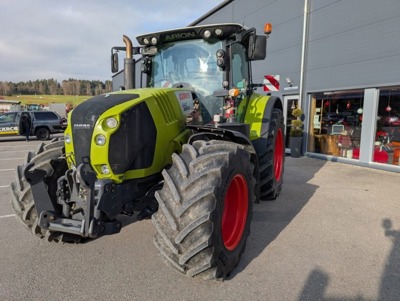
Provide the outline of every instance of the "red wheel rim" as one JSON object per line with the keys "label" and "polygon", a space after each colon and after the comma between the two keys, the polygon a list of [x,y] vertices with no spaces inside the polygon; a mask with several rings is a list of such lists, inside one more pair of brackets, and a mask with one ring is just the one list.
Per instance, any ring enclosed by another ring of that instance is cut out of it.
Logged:
{"label": "red wheel rim", "polygon": [[283,167],[284,150],[283,143],[283,134],[282,129],[278,128],[275,144],[274,159],[274,176],[277,182],[281,179]]}
{"label": "red wheel rim", "polygon": [[227,190],[224,201],[224,205],[222,217],[222,234],[223,242],[226,248],[231,251],[237,247],[242,237],[245,228],[248,212],[248,187],[246,179],[243,175],[235,175],[231,181]]}

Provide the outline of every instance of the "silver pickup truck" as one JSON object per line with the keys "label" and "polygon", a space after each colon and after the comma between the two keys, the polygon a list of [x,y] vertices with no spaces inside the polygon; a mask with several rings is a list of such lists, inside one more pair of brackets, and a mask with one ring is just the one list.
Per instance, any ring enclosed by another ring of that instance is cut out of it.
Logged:
{"label": "silver pickup truck", "polygon": [[30,132],[29,136],[36,136],[38,140],[47,140],[51,138],[51,134],[64,132],[67,126],[67,122],[65,118],[61,118],[58,114],[52,111],[20,111],[16,112],[8,112],[0,114],[0,137],[20,135],[24,135],[21,119],[21,115],[26,114],[30,115]]}

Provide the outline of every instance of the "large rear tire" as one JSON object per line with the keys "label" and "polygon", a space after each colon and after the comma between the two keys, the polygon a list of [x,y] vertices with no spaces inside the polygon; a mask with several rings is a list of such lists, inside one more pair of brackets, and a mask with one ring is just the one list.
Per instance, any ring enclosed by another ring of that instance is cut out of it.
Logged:
{"label": "large rear tire", "polygon": [[256,181],[253,175],[254,166],[250,161],[250,155],[243,146],[229,142],[212,140],[208,142],[202,141],[196,141],[191,145],[187,144],[183,146],[183,150],[180,155],[174,154],[171,168],[163,171],[164,181],[164,187],[155,194],[160,209],[153,215],[152,220],[157,231],[154,241],[161,254],[171,266],[177,270],[190,276],[198,276],[208,279],[223,279],[229,276],[232,271],[237,265],[245,249],[246,241],[249,234],[252,214],[252,205],[255,200],[255,188]]}
{"label": "large rear tire", "polygon": [[273,109],[267,138],[267,146],[259,156],[260,172],[260,196],[262,200],[273,200],[280,194],[283,182],[284,164],[285,155],[284,136],[284,120],[282,110],[278,109]]}
{"label": "large rear tire", "polygon": [[[16,214],[17,220],[21,222],[27,229],[40,238],[45,238],[49,241],[60,242],[79,242],[81,237],[74,235],[61,233],[45,230],[39,227],[38,222],[38,215],[36,209],[30,184],[26,180],[23,174],[24,166],[18,166],[16,170],[15,181],[11,183],[11,204]],[[56,198],[57,183],[57,179],[64,174],[67,169],[67,165],[65,159],[64,140],[56,138],[48,144],[41,143],[35,152],[28,152],[25,158],[25,164],[35,163],[31,170],[41,169],[46,171],[45,183],[49,194],[51,198]],[[57,169],[53,165],[55,160],[57,160]],[[59,159],[64,157],[64,159]]]}

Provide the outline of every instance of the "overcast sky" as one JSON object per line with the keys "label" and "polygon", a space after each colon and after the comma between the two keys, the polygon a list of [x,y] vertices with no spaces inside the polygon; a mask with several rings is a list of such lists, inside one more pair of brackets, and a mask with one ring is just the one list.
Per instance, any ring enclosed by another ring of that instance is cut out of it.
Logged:
{"label": "overcast sky", "polygon": [[114,1],[104,0],[70,0],[66,1],[44,0],[0,0],[0,81],[9,81],[14,82],[53,78],[60,81],[71,78],[103,81],[111,79],[110,62],[111,46],[124,46],[122,39],[123,34],[128,35],[135,45],[135,37],[140,34],[186,26],[220,4],[224,0],[118,0]]}

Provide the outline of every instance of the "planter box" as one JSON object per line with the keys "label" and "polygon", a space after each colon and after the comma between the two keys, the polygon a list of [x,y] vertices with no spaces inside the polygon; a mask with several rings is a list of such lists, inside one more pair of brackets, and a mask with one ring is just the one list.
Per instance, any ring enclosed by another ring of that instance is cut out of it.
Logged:
{"label": "planter box", "polygon": [[290,137],[290,141],[291,157],[296,158],[297,158],[301,157],[302,151],[302,143],[303,137]]}

